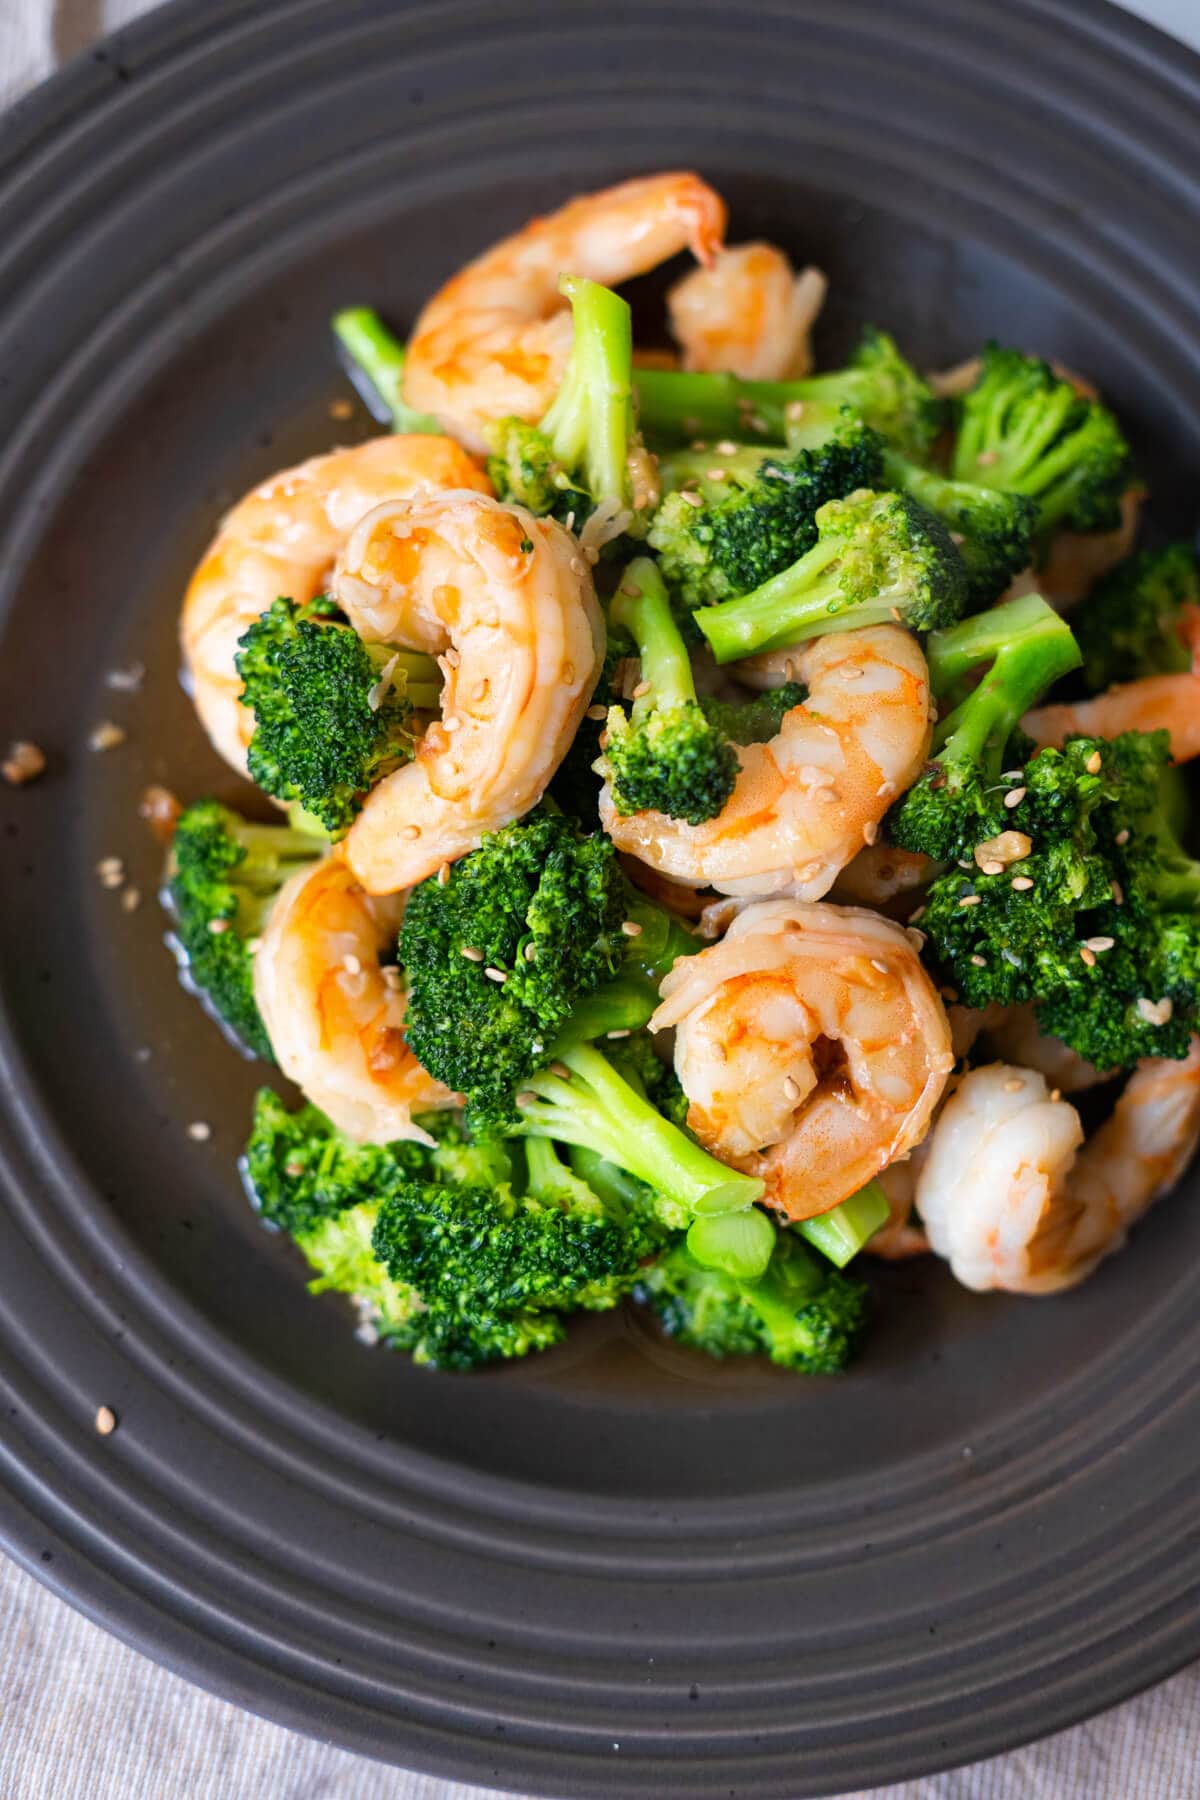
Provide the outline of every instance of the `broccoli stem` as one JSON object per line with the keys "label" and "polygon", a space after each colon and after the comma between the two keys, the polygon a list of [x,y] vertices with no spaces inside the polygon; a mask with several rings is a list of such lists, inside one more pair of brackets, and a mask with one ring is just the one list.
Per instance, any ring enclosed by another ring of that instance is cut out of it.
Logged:
{"label": "broccoli stem", "polygon": [[1189,913],[1200,910],[1200,862],[1192,858],[1183,847],[1171,812],[1178,796],[1174,779],[1178,771],[1169,766],[1161,772],[1156,804],[1147,818],[1139,824],[1139,836],[1155,840],[1155,854],[1151,871],[1144,877],[1161,911]]}
{"label": "broccoli stem", "polygon": [[647,435],[671,442],[684,442],[696,438],[747,438],[778,443],[784,439],[788,406],[819,396],[810,391],[813,385],[810,381],[777,382],[746,380],[728,373],[693,373],[640,367],[634,374],[640,427]]}
{"label": "broccoli stem", "polygon": [[630,563],[609,608],[610,622],[632,635],[640,658],[642,679],[650,690],[633,701],[632,720],[635,725],[658,706],[695,702],[697,698],[690,657],[673,615],[667,591],[655,561],[643,556]]}
{"label": "broccoli stem", "polygon": [[611,290],[583,277],[563,275],[558,286],[573,308],[574,342],[563,380],[539,427],[551,443],[556,460],[569,469],[582,468],[592,499],[628,499],[629,487],[627,460],[632,426],[632,331],[629,305]]}
{"label": "broccoli stem", "polygon": [[771,1261],[762,1279],[745,1283],[741,1288],[741,1297],[760,1319],[773,1339],[786,1341],[795,1324],[797,1311],[819,1292],[826,1279],[817,1263],[805,1254]]}
{"label": "broccoli stem", "polygon": [[998,778],[1005,747],[1019,719],[1057,679],[1080,665],[1083,656],[1067,624],[1038,595],[1027,595],[931,635],[926,646],[933,692],[942,697],[982,661],[992,665],[978,686],[938,724],[934,741],[943,768],[982,766],[987,777]]}
{"label": "broccoli stem", "polygon": [[441,702],[442,685],[440,671],[435,657],[422,652],[402,650],[398,651],[383,643],[366,643],[364,647],[370,659],[381,675],[387,668],[391,680],[413,707],[419,710],[437,710]]}
{"label": "broccoli stem", "polygon": [[546,1068],[532,1075],[518,1099],[524,1130],[590,1149],[694,1214],[719,1214],[744,1210],[761,1197],[765,1184],[726,1167],[668,1121],[620,1075],[593,1044],[559,1040],[554,1060],[571,1072],[568,1080]]}
{"label": "broccoli stem", "polygon": [[[845,609],[841,604],[836,565],[845,553],[845,543],[832,535],[819,541],[796,562],[748,594],[698,610],[694,616],[718,663],[738,660],[760,651],[786,648],[806,639],[846,628]],[[881,601],[875,609],[868,603],[855,606],[853,621],[856,626],[891,621],[892,606]]]}
{"label": "broccoli stem", "polygon": [[764,1212],[753,1207],[746,1210],[713,1216],[703,1215],[695,1219],[687,1234],[687,1248],[696,1261],[706,1268],[720,1269],[740,1280],[755,1281],[766,1271],[777,1243],[777,1229]]}
{"label": "broccoli stem", "polygon": [[373,308],[353,307],[338,312],[331,321],[333,333],[341,349],[343,362],[353,384],[374,416],[398,433],[441,434],[441,427],[432,416],[417,412],[404,402],[402,386],[407,353],[404,345],[392,335]]}
{"label": "broccoli stem", "polygon": [[886,1195],[878,1182],[873,1180],[828,1212],[797,1223],[794,1229],[839,1268],[844,1268],[888,1219],[890,1210]]}

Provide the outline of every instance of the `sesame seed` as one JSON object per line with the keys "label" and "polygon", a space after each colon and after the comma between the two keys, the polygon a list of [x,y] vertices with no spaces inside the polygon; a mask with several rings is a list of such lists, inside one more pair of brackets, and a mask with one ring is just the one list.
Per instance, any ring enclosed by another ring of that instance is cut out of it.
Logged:
{"label": "sesame seed", "polygon": [[1085,766],[1087,772],[1094,774],[1099,773],[1102,767],[1102,757],[1099,750],[1095,750],[1086,761]]}
{"label": "sesame seed", "polygon": [[576,669],[574,664],[569,661],[565,661],[560,672],[562,683],[568,687],[574,685],[576,678]]}
{"label": "sesame seed", "polygon": [[982,897],[976,894],[968,894],[960,898],[958,903],[960,907],[967,907],[980,904]]}
{"label": "sesame seed", "polygon": [[484,953],[476,948],[468,946],[460,946],[460,953],[463,957],[472,962],[481,963],[485,960]]}
{"label": "sesame seed", "polygon": [[[855,665],[848,665],[842,671],[843,678],[847,680],[853,680],[860,679],[865,672],[861,666]],[[789,666],[789,679],[790,677],[790,664]]]}
{"label": "sesame seed", "polygon": [[46,757],[41,748],[29,740],[16,740],[11,744],[7,754],[0,766],[0,772],[9,785],[20,786],[32,781],[42,774],[46,767]]}
{"label": "sesame seed", "polygon": [[1021,768],[1003,772],[1000,779],[1007,782],[1019,782],[1024,772]]}
{"label": "sesame seed", "polygon": [[487,966],[484,970],[485,976],[489,979],[498,984],[503,984],[507,981],[508,977],[506,972],[493,966]]}
{"label": "sesame seed", "polygon": [[889,973],[887,964],[876,958],[870,958],[870,965],[878,972],[885,975]]}
{"label": "sesame seed", "polygon": [[879,824],[875,820],[864,825],[862,832],[863,841],[867,846],[872,846],[877,842],[879,834]]}
{"label": "sesame seed", "polygon": [[1163,1026],[1169,1022],[1173,1014],[1173,1001],[1166,997],[1155,1002],[1141,996],[1136,1003],[1136,1009],[1140,1017],[1150,1025]]}
{"label": "sesame seed", "polygon": [[103,752],[116,747],[125,741],[127,734],[123,728],[111,721],[106,720],[99,723],[89,734],[88,743],[90,749],[96,752]]}
{"label": "sesame seed", "polygon": [[703,498],[699,493],[694,490],[682,490],[680,496],[685,503],[695,508],[701,508],[704,504]]}
{"label": "sesame seed", "polygon": [[1027,876],[1022,875],[1014,878],[1011,883],[1012,888],[1019,892],[1024,892],[1033,888],[1034,884],[1033,880]]}
{"label": "sesame seed", "polygon": [[358,956],[348,952],[342,956],[342,967],[344,972],[352,976],[359,976],[362,972],[362,963]]}
{"label": "sesame seed", "polygon": [[490,686],[489,678],[483,677],[476,683],[471,692],[470,698],[475,702],[480,702],[487,696]]}
{"label": "sesame seed", "polygon": [[194,1121],[187,1126],[187,1136],[195,1142],[205,1142],[211,1137],[211,1127],[206,1121]]}
{"label": "sesame seed", "polygon": [[145,665],[139,662],[134,662],[126,668],[113,668],[106,672],[105,683],[112,690],[124,692],[136,692],[141,686],[145,673]]}
{"label": "sesame seed", "polygon": [[727,478],[727,471],[723,468],[715,467],[706,471],[705,479],[715,483],[724,482]]}
{"label": "sesame seed", "polygon": [[633,920],[624,920],[621,926],[622,933],[628,937],[635,938],[641,935],[643,931],[642,925]]}
{"label": "sesame seed", "polygon": [[443,861],[439,868],[437,878],[440,886],[444,886],[448,884],[450,877],[450,865],[448,861]]}
{"label": "sesame seed", "polygon": [[548,1066],[549,1072],[565,1082],[572,1079],[572,1070],[560,1060],[554,1060]]}
{"label": "sesame seed", "polygon": [[895,784],[890,780],[884,780],[877,789],[877,798],[889,798],[895,791]]}
{"label": "sesame seed", "polygon": [[1018,1093],[1022,1091],[1025,1085],[1023,1081],[1017,1078],[1012,1078],[1007,1080],[1003,1083],[1004,1091],[1010,1093]]}
{"label": "sesame seed", "polygon": [[456,669],[460,666],[461,660],[461,654],[455,647],[449,647],[444,653],[445,660],[452,669]]}
{"label": "sesame seed", "polygon": [[339,397],[331,401],[328,410],[330,418],[340,421],[347,420],[352,417],[353,411],[352,403],[344,397]]}
{"label": "sesame seed", "polygon": [[112,1435],[117,1428],[118,1420],[114,1411],[106,1405],[101,1405],[97,1410],[94,1421],[94,1429],[99,1435],[104,1436]]}
{"label": "sesame seed", "polygon": [[1062,1090],[1056,1087],[1051,1089],[1049,1097],[1052,1103],[1058,1103],[1062,1098]]}
{"label": "sesame seed", "polygon": [[636,699],[643,697],[651,692],[651,683],[643,678],[633,688],[631,694],[631,698]]}
{"label": "sesame seed", "polygon": [[905,928],[909,939],[918,953],[923,949],[927,941],[926,935],[914,926],[910,925]]}
{"label": "sesame seed", "polygon": [[1121,884],[1114,879],[1111,883],[1111,897],[1114,903],[1119,906],[1123,905],[1125,896]]}
{"label": "sesame seed", "polygon": [[1113,948],[1115,941],[1111,936],[1094,936],[1085,941],[1086,947],[1096,953],[1103,953]]}
{"label": "sesame seed", "polygon": [[1082,960],[1086,966],[1091,967],[1095,965],[1096,961],[1096,955],[1086,943],[1080,947],[1080,955]]}
{"label": "sesame seed", "polygon": [[[737,453],[738,446],[732,440],[723,440],[716,443],[714,447],[717,453],[722,456],[731,456]],[[702,444],[697,447],[702,449],[706,446]]]}
{"label": "sesame seed", "polygon": [[971,965],[981,968],[987,967],[987,962],[985,958],[978,954],[973,954],[970,959]]}
{"label": "sesame seed", "polygon": [[1027,790],[1023,785],[1009,790],[1004,796],[1003,803],[1006,808],[1011,810],[1020,804],[1026,796]]}
{"label": "sesame seed", "polygon": [[626,1038],[632,1034],[630,1028],[619,1028],[611,1030],[606,1033],[606,1037],[610,1040],[614,1040]]}
{"label": "sesame seed", "polygon": [[978,454],[976,458],[977,467],[992,467],[999,459],[999,453],[994,450],[987,450]]}
{"label": "sesame seed", "polygon": [[124,878],[124,865],[120,858],[113,856],[103,859],[95,866],[101,885],[107,889],[114,889],[122,885]]}
{"label": "sesame seed", "polygon": [[421,836],[421,829],[416,823],[409,823],[402,828],[400,835],[404,838],[412,842]]}
{"label": "sesame seed", "polygon": [[896,606],[892,606],[888,609],[893,620],[899,624],[902,620],[902,614],[900,609]]}
{"label": "sesame seed", "polygon": [[766,420],[761,415],[752,413],[748,417],[748,422],[751,428],[757,433],[762,435],[766,435],[768,430],[768,425]]}
{"label": "sesame seed", "polygon": [[1126,828],[1116,834],[1115,842],[1121,847],[1128,843],[1130,836],[1130,831]]}
{"label": "sesame seed", "polygon": [[536,945],[531,941],[525,945],[523,953],[525,960],[529,963],[536,961]]}
{"label": "sesame seed", "polygon": [[456,715],[450,715],[442,719],[442,725],[444,730],[448,735],[461,729],[462,720]]}
{"label": "sesame seed", "polygon": [[588,707],[585,717],[594,722],[603,722],[607,716],[607,708],[599,703]]}
{"label": "sesame seed", "polygon": [[620,592],[624,595],[631,598],[639,598],[642,594],[641,588],[634,583],[625,582],[621,584]]}
{"label": "sesame seed", "polygon": [[982,872],[988,875],[998,875],[1004,872],[1005,865],[1001,862],[994,860],[988,860],[987,859],[979,861],[979,866]]}
{"label": "sesame seed", "polygon": [[289,1161],[285,1166],[285,1174],[291,1178],[297,1178],[304,1174],[304,1163],[297,1161]]}
{"label": "sesame seed", "polygon": [[122,894],[120,903],[123,910],[128,913],[134,912],[140,904],[141,895],[138,889],[134,887],[127,887]]}
{"label": "sesame seed", "polygon": [[785,1097],[789,1102],[794,1103],[799,1100],[801,1091],[796,1081],[790,1076],[785,1076],[783,1083],[783,1092]]}
{"label": "sesame seed", "polygon": [[523,1108],[528,1107],[536,1102],[538,1098],[537,1092],[530,1090],[523,1090],[516,1095],[516,1106]]}

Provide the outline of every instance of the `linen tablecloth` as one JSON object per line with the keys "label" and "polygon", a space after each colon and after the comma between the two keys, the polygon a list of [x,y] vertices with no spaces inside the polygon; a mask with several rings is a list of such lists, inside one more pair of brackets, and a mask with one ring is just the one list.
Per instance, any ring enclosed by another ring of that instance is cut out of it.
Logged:
{"label": "linen tablecloth", "polygon": [[[201,1692],[118,1643],[0,1556],[0,1800],[486,1800],[483,1790],[393,1770],[273,1726]],[[953,1772],[874,1791],[869,1800],[1187,1800],[1200,1795],[1200,1669],[1194,1668],[1120,1708],[1038,1745]],[[5,104],[105,30],[116,29],[148,9],[153,0],[0,0],[0,104]],[[1200,46],[1200,0],[1143,0],[1131,9]]]}

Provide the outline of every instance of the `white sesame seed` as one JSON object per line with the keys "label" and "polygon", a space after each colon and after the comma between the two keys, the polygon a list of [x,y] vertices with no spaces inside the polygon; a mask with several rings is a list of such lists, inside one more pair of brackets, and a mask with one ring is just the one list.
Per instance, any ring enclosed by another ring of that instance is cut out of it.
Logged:
{"label": "white sesame seed", "polygon": [[1156,1002],[1142,996],[1137,1000],[1136,1009],[1140,1017],[1146,1022],[1155,1026],[1162,1026],[1168,1023],[1173,1015],[1173,1003],[1170,998],[1165,997]]}
{"label": "white sesame seed", "polygon": [[960,907],[967,907],[980,904],[982,897],[976,894],[968,894],[960,898],[958,903]]}
{"label": "white sesame seed", "polygon": [[96,866],[96,871],[102,886],[108,889],[114,889],[122,885],[124,878],[124,866],[121,859],[115,856],[103,858]]}
{"label": "white sesame seed", "polygon": [[651,692],[651,683],[643,679],[636,684],[632,691],[631,698],[636,700],[645,696]]}
{"label": "white sesame seed", "polygon": [[225,934],[230,928],[230,920],[223,917],[217,917],[208,921],[207,928],[211,935],[216,936]]}
{"label": "white sesame seed", "polygon": [[1096,955],[1086,943],[1080,947],[1080,957],[1086,966],[1091,967],[1095,965],[1096,961]]}
{"label": "white sesame seed", "polygon": [[987,450],[978,454],[976,458],[977,467],[990,467],[996,464],[999,459],[999,453],[994,450]]}
{"label": "white sesame seed", "polygon": [[727,478],[727,472],[724,468],[714,467],[706,471],[705,478],[711,482],[718,483],[725,481]]}
{"label": "white sesame seed", "polygon": [[537,1092],[530,1090],[523,1090],[516,1095],[516,1106],[523,1108],[528,1107],[536,1102],[538,1098]]}
{"label": "white sesame seed", "polygon": [[485,976],[489,979],[498,984],[503,984],[507,981],[508,977],[506,972],[493,966],[489,966],[484,969]]}
{"label": "white sesame seed", "polygon": [[877,821],[869,821],[862,829],[863,842],[868,846],[872,846],[877,842],[879,834],[879,825]]}
{"label": "white sesame seed", "polygon": [[26,740],[14,740],[0,766],[0,772],[9,785],[20,786],[34,780],[46,770],[46,758],[44,752],[33,742]]}
{"label": "white sesame seed", "polygon": [[1026,876],[1019,876],[1012,879],[1011,885],[1013,889],[1019,892],[1027,891],[1033,888],[1034,884],[1033,880]]}
{"label": "white sesame seed", "polygon": [[126,888],[122,894],[120,903],[123,910],[128,913],[134,912],[140,904],[141,895],[138,889],[132,886]]}
{"label": "white sesame seed", "polygon": [[638,598],[642,596],[642,589],[634,583],[627,582],[623,582],[620,588],[621,594],[631,598]]}
{"label": "white sesame seed", "polygon": [[461,653],[451,645],[444,653],[445,659],[451,668],[456,669],[460,666],[461,660]]}
{"label": "white sesame seed", "polygon": [[607,708],[600,704],[596,704],[589,707],[586,713],[586,717],[593,722],[603,722],[607,716]]}
{"label": "white sesame seed", "polygon": [[1027,790],[1023,785],[1009,790],[1004,796],[1003,803],[1006,808],[1011,810],[1020,804],[1026,796]]}
{"label": "white sesame seed", "polygon": [[342,958],[342,969],[351,976],[359,976],[362,972],[362,963],[359,957],[352,953],[345,953]]}
{"label": "white sesame seed", "polygon": [[1114,903],[1119,906],[1124,905],[1124,892],[1120,883],[1114,879],[1111,883],[1111,897]]}
{"label": "white sesame seed", "polygon": [[606,1037],[611,1040],[623,1039],[631,1036],[631,1030],[627,1028],[612,1029],[606,1033]]}
{"label": "white sesame seed", "polygon": [[842,671],[843,678],[847,680],[855,680],[861,678],[864,673],[863,667],[856,665],[847,665]]}
{"label": "white sesame seed", "polygon": [[1004,872],[1005,865],[1001,862],[993,860],[982,860],[979,864],[982,873],[989,875],[998,875]]}
{"label": "white sesame seed", "polygon": [[438,870],[438,878],[439,885],[444,886],[448,884],[450,877],[450,865],[448,861],[443,861]]}
{"label": "white sesame seed", "polygon": [[970,959],[973,966],[983,968],[987,967],[986,959],[982,956],[977,954],[973,954]]}
{"label": "white sesame seed", "polygon": [[461,728],[462,720],[456,715],[451,715],[443,718],[442,723],[443,728],[446,733],[451,734],[457,731]]}
{"label": "white sesame seed", "polygon": [[[737,453],[738,446],[733,441],[727,440],[723,440],[716,443],[714,447],[718,455],[725,456],[731,456]],[[698,448],[703,449],[705,445],[701,444]]]}
{"label": "white sesame seed", "polygon": [[536,961],[536,945],[531,941],[526,944],[524,948],[524,959],[529,963]]}
{"label": "white sesame seed", "polygon": [[693,490],[682,490],[680,496],[683,501],[690,506],[697,508],[703,507],[704,503],[703,497],[697,492]]}
{"label": "white sesame seed", "polygon": [[785,1098],[793,1104],[799,1100],[801,1090],[796,1081],[790,1076],[785,1076],[783,1083],[783,1091]]}
{"label": "white sesame seed", "polygon": [[136,692],[141,686],[145,673],[145,667],[141,662],[135,662],[124,668],[113,668],[106,672],[105,679],[106,685],[113,690],[123,692]]}
{"label": "white sesame seed", "polygon": [[1012,1078],[1005,1081],[1003,1084],[1004,1091],[1011,1093],[1018,1093],[1022,1091],[1025,1085],[1023,1081],[1017,1078]]}
{"label": "white sesame seed", "polygon": [[621,930],[623,934],[630,938],[635,938],[642,935],[643,929],[642,925],[633,920],[624,920],[621,926]]}
{"label": "white sesame seed", "polygon": [[1115,842],[1120,846],[1123,846],[1128,843],[1130,836],[1130,831],[1127,829],[1123,829],[1116,834]]}
{"label": "white sesame seed", "polygon": [[1086,947],[1096,953],[1103,953],[1113,948],[1115,941],[1111,936],[1093,936],[1085,941]]}
{"label": "white sesame seed", "polygon": [[116,747],[125,741],[127,734],[123,728],[111,721],[105,720],[96,725],[89,735],[88,744],[92,751],[103,752]]}
{"label": "white sesame seed", "polygon": [[476,948],[468,946],[460,946],[460,952],[463,957],[472,962],[481,963],[485,960],[484,953]]}
{"label": "white sesame seed", "polygon": [[97,1410],[94,1420],[94,1429],[101,1437],[110,1435],[117,1429],[118,1419],[114,1411],[106,1405],[101,1405]]}
{"label": "white sesame seed", "polygon": [[206,1121],[194,1121],[187,1126],[187,1136],[194,1141],[199,1142],[207,1141],[211,1136],[211,1127]]}
{"label": "white sesame seed", "polygon": [[870,965],[878,972],[885,975],[889,973],[887,964],[881,960],[876,958],[870,958]]}
{"label": "white sesame seed", "polygon": [[560,1060],[554,1060],[548,1066],[549,1072],[564,1081],[572,1080],[572,1070]]}

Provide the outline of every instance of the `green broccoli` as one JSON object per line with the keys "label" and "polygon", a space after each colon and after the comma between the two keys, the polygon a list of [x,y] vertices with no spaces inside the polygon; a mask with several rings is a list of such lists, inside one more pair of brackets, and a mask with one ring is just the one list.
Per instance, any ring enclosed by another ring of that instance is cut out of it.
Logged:
{"label": "green broccoli", "polygon": [[721,700],[704,695],[699,702],[707,718],[733,742],[741,746],[769,742],[779,734],[783,719],[788,713],[807,699],[807,689],[800,682],[788,681],[777,688],[764,691],[741,700]]}
{"label": "green broccoli", "polygon": [[349,627],[333,622],[338,609],[322,596],[301,607],[281,597],[242,635],[235,664],[245,686],[240,701],[254,711],[255,727],[248,754],[249,773],[263,791],[285,802],[298,802],[336,836],[348,830],[368,790],[394,768],[411,759],[414,748],[411,715],[415,707],[437,708],[440,691],[437,667],[432,658],[363,642]]}
{"label": "green broccoli", "polygon": [[883,478],[888,485],[903,492],[940,520],[959,548],[967,574],[967,609],[973,612],[996,601],[1014,577],[1031,563],[1038,510],[1036,503],[1023,495],[1007,493],[969,481],[958,481],[914,463],[888,447],[883,456]]}
{"label": "green broccoli", "polygon": [[175,922],[175,945],[186,980],[212,1014],[249,1053],[273,1061],[270,1043],[254,997],[252,945],[263,931],[278,892],[290,875],[317,862],[328,846],[326,840],[284,826],[251,823],[213,799],[189,806],[178,818],[168,863],[167,891]]}
{"label": "green broccoli", "polygon": [[764,1353],[781,1366],[809,1374],[841,1373],[857,1349],[867,1317],[867,1291],[860,1281],[820,1264],[791,1232],[780,1231],[764,1273],[757,1280],[745,1280],[703,1266],[682,1242],[643,1272],[634,1295],[654,1309],[664,1329],[680,1343],[718,1358]]}
{"label": "green broccoli", "polygon": [[771,442],[785,439],[795,446],[824,441],[843,408],[848,408],[911,455],[922,455],[942,428],[943,407],[926,383],[900,353],[888,334],[868,329],[848,366],[842,370],[779,382],[745,380],[729,374],[699,374],[657,369],[635,370],[639,423],[649,439],[670,443],[752,436]]}
{"label": "green broccoli", "polygon": [[612,624],[632,637],[640,662],[642,691],[634,700],[629,715],[621,705],[609,706],[604,759],[614,804],[620,814],[653,810],[696,826],[720,813],[733,791],[740,768],[735,748],[698,703],[690,661],[658,569],[649,558],[638,558],[628,566],[608,611]]}
{"label": "green broccoli", "polygon": [[881,438],[849,412],[838,418],[825,441],[794,450],[727,443],[675,452],[659,460],[664,498],[651,523],[647,539],[660,560],[665,579],[684,606],[693,609],[745,594],[792,564],[817,542],[816,511],[826,502],[878,484],[881,473]]}
{"label": "green broccoli", "polygon": [[1200,636],[1200,566],[1190,543],[1178,542],[1162,550],[1146,552],[1127,558],[1102,578],[1076,616],[1076,631],[1083,656],[1084,679],[1091,690],[1099,691],[1114,683],[1153,675],[1188,671],[1193,666],[1194,644]]}
{"label": "green broccoli", "polygon": [[550,514],[578,530],[599,502],[636,506],[631,460],[638,448],[632,414],[632,335],[629,304],[607,288],[581,277],[564,275],[558,285],[572,306],[575,336],[565,373],[549,410],[536,426],[516,418],[503,418],[489,429],[493,450],[487,471],[500,498],[520,503],[537,515]]}
{"label": "green broccoli", "polygon": [[1120,522],[1120,497],[1131,476],[1129,448],[1112,413],[1100,403],[1083,398],[1044,362],[989,341],[984,350],[980,375],[962,399],[952,473],[954,478],[1029,497],[1037,502],[1039,531],[1046,532],[1062,524],[1082,532],[1113,530]]}
{"label": "green broccoli", "polygon": [[1053,682],[1080,664],[1080,653],[1069,627],[1039,596],[1029,595],[1003,604],[931,636],[926,647],[932,688],[940,700],[950,699],[981,665],[989,665],[983,678],[937,726],[934,759],[891,815],[890,836],[902,847],[942,861],[973,856],[975,845],[1015,823],[1005,799],[1024,781],[1024,776],[1002,779],[1012,760],[1008,746],[1021,718]]}
{"label": "green broccoli", "polygon": [[330,322],[344,366],[353,384],[375,417],[388,424],[398,433],[442,434],[438,421],[409,407],[403,399],[403,376],[406,357],[405,347],[392,335],[374,310],[363,306],[341,310]]}
{"label": "green broccoli", "polygon": [[762,651],[785,648],[820,634],[897,621],[922,632],[950,624],[962,611],[967,591],[963,561],[942,524],[905,495],[863,490],[844,499],[827,502],[816,513],[818,536],[815,546],[790,567],[744,597],[699,610],[695,619],[720,664]]}

